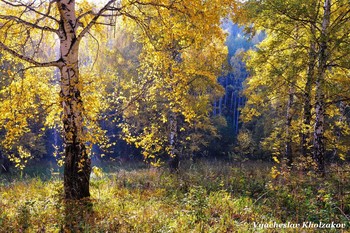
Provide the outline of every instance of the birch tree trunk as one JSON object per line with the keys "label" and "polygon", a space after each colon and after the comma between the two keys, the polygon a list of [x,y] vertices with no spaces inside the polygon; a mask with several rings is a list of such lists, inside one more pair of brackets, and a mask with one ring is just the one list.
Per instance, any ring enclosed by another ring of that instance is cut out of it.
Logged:
{"label": "birch tree trunk", "polygon": [[57,2],[60,15],[60,26],[59,30],[60,44],[60,59],[63,64],[60,68],[61,78],[61,90],[60,94],[63,111],[62,122],[63,120],[63,136],[65,148],[64,154],[65,158],[64,173],[64,190],[66,199],[80,199],[90,196],[89,189],[89,181],[91,170],[91,161],[87,154],[84,142],[83,117],[82,111],[83,109],[83,104],[80,90],[82,85],[79,79],[78,52],[79,54],[79,41],[76,34],[77,24],[77,19],[75,13],[75,0],[62,0]]}
{"label": "birch tree trunk", "polygon": [[177,120],[176,113],[172,112],[171,112],[169,117],[170,131],[169,140],[170,152],[170,156],[169,167],[172,172],[178,172],[180,163],[180,160],[179,155],[176,149],[177,131],[178,126],[177,125]]}
{"label": "birch tree trunk", "polygon": [[236,130],[238,126],[237,122],[236,121],[237,116],[238,112],[237,96],[239,96],[235,93],[234,99],[233,110],[233,124],[234,136],[237,136],[236,131]]}
{"label": "birch tree trunk", "polygon": [[320,39],[320,46],[318,62],[318,66],[316,78],[316,95],[315,110],[316,116],[314,128],[314,152],[313,156],[316,163],[318,172],[323,176],[325,175],[325,166],[324,162],[325,154],[324,126],[325,114],[325,90],[324,92],[325,84],[325,80],[328,57],[329,57],[327,46],[328,38],[328,32],[327,32],[330,22],[331,4],[331,0],[324,0],[324,13],[322,23],[322,29]]}
{"label": "birch tree trunk", "polygon": [[235,124],[236,126],[235,131],[235,135],[238,135],[239,131],[239,124],[240,112],[240,108],[242,105],[241,103],[242,99],[237,92],[237,102],[236,115]]}

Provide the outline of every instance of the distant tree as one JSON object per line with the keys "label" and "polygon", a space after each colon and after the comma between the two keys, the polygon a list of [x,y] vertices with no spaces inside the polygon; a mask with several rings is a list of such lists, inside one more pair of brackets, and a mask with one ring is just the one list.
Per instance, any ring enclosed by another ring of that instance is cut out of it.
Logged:
{"label": "distant tree", "polygon": [[[219,74],[227,53],[224,43],[225,34],[220,27],[220,17],[228,13],[226,5],[219,6],[224,2],[218,3],[216,7],[208,2],[203,4],[200,17],[183,19],[183,15],[175,15],[164,18],[160,16],[154,16],[155,21],[151,21],[151,25],[161,20],[164,24],[153,32],[153,36],[158,39],[149,46],[143,46],[140,56],[140,66],[138,76],[134,78],[132,83],[127,87],[125,92],[134,93],[128,98],[134,102],[126,100],[127,105],[131,103],[123,114],[123,135],[126,140],[140,148],[145,158],[156,165],[160,162],[160,155],[171,158],[171,165],[176,171],[179,162],[182,158],[191,156],[207,143],[209,135],[215,135],[215,131],[209,116],[211,109],[211,100],[221,89],[215,80]],[[191,27],[190,31],[184,30],[179,32],[179,28]],[[199,9],[192,9],[194,14]],[[206,24],[211,21],[211,25]]]}
{"label": "distant tree", "polygon": [[213,105],[212,118],[216,121],[222,117],[226,120],[225,127],[222,125],[218,127],[220,138],[213,139],[209,149],[210,154],[216,155],[228,155],[233,152],[233,145],[237,142],[237,138],[240,128],[242,128],[242,121],[240,120],[241,110],[244,107],[246,99],[243,93],[245,80],[248,76],[248,72],[243,57],[244,52],[252,48],[261,41],[264,36],[264,33],[258,33],[251,38],[249,36],[245,31],[245,28],[238,25],[229,20],[223,20],[222,27],[227,33],[226,44],[228,48],[228,52],[227,63],[223,66],[222,71],[218,79],[218,81],[224,89],[224,95],[215,96]]}

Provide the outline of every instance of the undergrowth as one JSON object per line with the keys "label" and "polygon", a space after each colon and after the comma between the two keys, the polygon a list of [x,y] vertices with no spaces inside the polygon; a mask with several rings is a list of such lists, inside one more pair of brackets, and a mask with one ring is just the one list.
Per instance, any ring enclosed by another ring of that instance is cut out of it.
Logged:
{"label": "undergrowth", "polygon": [[[219,161],[200,161],[194,164],[184,164],[178,174],[171,174],[165,169],[144,168],[123,170],[120,166],[112,169],[95,168],[91,180],[91,199],[81,201],[80,203],[64,201],[62,180],[58,175],[46,180],[38,176],[9,181],[0,176],[0,232],[186,232],[296,232],[295,229],[266,229],[254,228],[254,223],[301,223],[307,221],[316,222],[334,222],[347,224],[345,231],[349,228],[350,201],[349,166],[332,166],[327,177],[321,179],[309,174],[293,172],[280,173],[278,177],[271,174],[271,166],[265,163],[249,162],[237,165]],[[304,232],[319,232],[319,229],[304,229]],[[338,229],[328,229],[324,232],[342,232]]]}

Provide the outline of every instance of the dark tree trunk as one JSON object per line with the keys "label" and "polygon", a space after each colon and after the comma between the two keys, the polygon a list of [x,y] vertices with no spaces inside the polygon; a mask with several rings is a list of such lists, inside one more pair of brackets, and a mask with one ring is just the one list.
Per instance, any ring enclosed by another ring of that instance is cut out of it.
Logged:
{"label": "dark tree trunk", "polygon": [[[10,172],[10,163],[9,159],[5,156],[3,156],[0,170],[2,174],[5,174]],[[0,157],[1,159],[1,155]]]}
{"label": "dark tree trunk", "polygon": [[171,172],[174,173],[178,173],[179,170],[180,160],[178,156],[177,156],[170,158],[169,163],[169,167]]}
{"label": "dark tree trunk", "polygon": [[[309,55],[309,62],[308,66],[307,77],[304,93],[304,97],[303,118],[303,130],[301,138],[302,150],[302,154],[305,158],[306,157],[311,154],[310,153],[311,144],[310,141],[311,119],[312,118],[311,111],[312,107],[311,102],[311,95],[312,87],[314,80],[314,74],[316,58],[317,54],[316,53],[316,49],[315,42],[311,41],[313,42],[310,42]],[[314,24],[311,27],[311,34],[314,35],[316,33]]]}
{"label": "dark tree trunk", "polygon": [[85,198],[90,196],[89,187],[91,168],[91,164],[90,159],[86,154],[86,147],[82,144],[70,144],[65,146],[65,155],[66,157],[64,169],[64,187],[65,195],[66,199],[80,199]]}
{"label": "dark tree trunk", "polygon": [[225,108],[227,108],[228,96],[229,91],[228,90],[228,82],[229,76],[226,76],[225,79],[225,91],[224,100],[224,104]]}
{"label": "dark tree trunk", "polygon": [[216,116],[217,114],[217,108],[216,103],[218,102],[214,101],[213,108],[213,116]]}
{"label": "dark tree trunk", "polygon": [[233,110],[233,103],[234,95],[234,91],[231,91],[231,95],[230,104],[229,112],[232,112]]}
{"label": "dark tree trunk", "polygon": [[[346,120],[346,113],[345,109],[346,107],[343,101],[342,100],[339,104],[339,109],[340,113],[339,120],[338,119],[339,126],[335,126],[335,131],[336,137],[334,141],[335,144],[339,143],[342,136],[342,126]],[[333,158],[331,159],[335,159],[338,157],[339,153],[337,146],[335,145],[333,151]]]}
{"label": "dark tree trunk", "polygon": [[293,162],[292,145],[292,139],[290,131],[292,120],[292,110],[294,99],[294,87],[293,89],[294,83],[292,83],[290,88],[288,97],[289,96],[287,105],[286,118],[286,141],[285,150],[287,162],[287,164],[290,168],[291,167]]}

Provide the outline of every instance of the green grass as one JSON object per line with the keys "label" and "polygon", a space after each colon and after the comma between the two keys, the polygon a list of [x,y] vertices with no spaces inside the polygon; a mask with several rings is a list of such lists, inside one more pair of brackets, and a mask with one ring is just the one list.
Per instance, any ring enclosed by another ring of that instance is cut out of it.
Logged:
{"label": "green grass", "polygon": [[[55,174],[51,179],[46,172],[44,178],[37,173],[10,180],[1,177],[0,190],[0,232],[185,232],[296,232],[295,229],[254,229],[254,223],[301,223],[305,221],[346,223],[349,228],[350,199],[349,166],[333,166],[326,179],[319,179],[309,174],[295,172],[289,173],[282,173],[274,180],[270,174],[271,164],[256,162],[248,162],[241,165],[228,163],[221,161],[209,161],[203,160],[194,164],[184,163],[179,174],[171,174],[165,169],[148,168],[139,164],[123,166],[119,164],[101,164],[103,172],[92,175],[91,186],[91,200],[79,203],[65,202],[62,197],[63,186],[61,178]],[[319,229],[304,229],[304,232],[319,232]],[[328,229],[323,232],[342,232],[338,229]]]}

